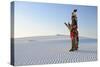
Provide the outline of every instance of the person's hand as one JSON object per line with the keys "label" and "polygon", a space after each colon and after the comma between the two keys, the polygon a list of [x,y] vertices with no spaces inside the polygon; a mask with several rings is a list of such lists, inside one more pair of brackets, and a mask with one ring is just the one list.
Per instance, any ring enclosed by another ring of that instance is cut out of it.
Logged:
{"label": "person's hand", "polygon": [[66,24],[66,22],[63,23]]}

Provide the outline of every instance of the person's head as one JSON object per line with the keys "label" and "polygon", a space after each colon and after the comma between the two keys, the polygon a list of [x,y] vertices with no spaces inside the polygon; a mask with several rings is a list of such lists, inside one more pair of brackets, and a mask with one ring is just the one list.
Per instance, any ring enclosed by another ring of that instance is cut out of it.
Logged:
{"label": "person's head", "polygon": [[73,12],[77,12],[77,9],[74,9]]}

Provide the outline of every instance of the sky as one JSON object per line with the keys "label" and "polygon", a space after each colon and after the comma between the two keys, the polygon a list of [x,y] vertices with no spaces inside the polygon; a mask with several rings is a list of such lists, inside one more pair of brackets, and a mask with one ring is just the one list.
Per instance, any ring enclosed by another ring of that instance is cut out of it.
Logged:
{"label": "sky", "polygon": [[68,28],[64,25],[64,22],[71,22],[71,14],[74,9],[77,9],[78,22],[78,26],[79,36],[89,37],[93,38],[97,38],[97,7],[95,6],[88,6],[76,5],[60,4],[43,3],[29,2],[22,2],[16,1],[14,7],[15,11],[14,9],[14,32],[15,38],[25,37],[36,36],[41,36],[54,35],[59,34],[70,35]]}

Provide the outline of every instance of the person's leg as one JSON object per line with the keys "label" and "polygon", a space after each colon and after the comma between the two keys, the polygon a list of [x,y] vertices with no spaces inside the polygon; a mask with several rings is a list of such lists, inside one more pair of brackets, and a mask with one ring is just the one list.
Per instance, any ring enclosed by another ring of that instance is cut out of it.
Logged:
{"label": "person's leg", "polygon": [[76,28],[75,33],[75,50],[78,50],[78,32]]}
{"label": "person's leg", "polygon": [[75,50],[78,50],[78,41],[76,36],[75,39]]}
{"label": "person's leg", "polygon": [[74,51],[75,49],[75,39],[73,39],[72,42],[72,48],[68,51]]}
{"label": "person's leg", "polygon": [[77,32],[77,47],[78,49],[79,41],[78,30]]}
{"label": "person's leg", "polygon": [[73,32],[70,32],[71,42],[71,49],[68,51],[73,51]]}

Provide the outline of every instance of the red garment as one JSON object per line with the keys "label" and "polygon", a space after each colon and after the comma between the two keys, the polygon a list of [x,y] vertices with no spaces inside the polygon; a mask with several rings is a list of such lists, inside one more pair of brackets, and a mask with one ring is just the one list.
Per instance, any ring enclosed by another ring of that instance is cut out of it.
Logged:
{"label": "red garment", "polygon": [[70,36],[72,40],[76,37],[75,36],[74,32],[72,32],[71,31]]}
{"label": "red garment", "polygon": [[72,25],[71,27],[71,31],[70,34],[72,41],[75,37],[76,32],[75,31],[77,30],[77,26],[76,25]]}

